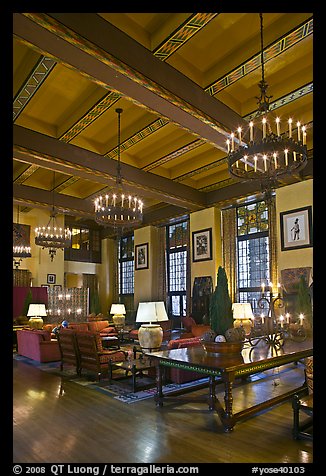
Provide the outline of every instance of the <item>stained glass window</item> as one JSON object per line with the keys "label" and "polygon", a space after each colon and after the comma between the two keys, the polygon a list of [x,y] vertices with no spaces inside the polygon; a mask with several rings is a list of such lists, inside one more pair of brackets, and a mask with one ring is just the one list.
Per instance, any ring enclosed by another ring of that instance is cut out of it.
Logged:
{"label": "stained glass window", "polygon": [[238,284],[239,302],[249,302],[251,303],[254,314],[259,314],[257,303],[260,297],[261,282],[269,283],[270,277],[269,253],[268,214],[268,208],[264,200],[246,205],[237,208],[237,231],[238,275]]}

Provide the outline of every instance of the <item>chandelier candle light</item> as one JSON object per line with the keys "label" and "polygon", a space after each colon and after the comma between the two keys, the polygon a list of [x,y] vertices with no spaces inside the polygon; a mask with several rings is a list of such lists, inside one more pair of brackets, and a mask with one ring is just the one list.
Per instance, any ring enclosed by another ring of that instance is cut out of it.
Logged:
{"label": "chandelier candle light", "polygon": [[56,215],[54,207],[54,199],[55,177],[55,172],[53,172],[53,199],[52,212],[50,216],[50,219],[47,225],[42,227],[37,227],[35,230],[35,244],[44,248],[48,248],[51,260],[53,261],[57,249],[62,249],[71,247],[71,236],[72,234],[69,228],[64,229],[58,226],[56,220]]}
{"label": "chandelier candle light", "polygon": [[[18,246],[13,245],[13,257],[15,268],[18,269],[21,263],[23,258],[28,258],[32,256],[31,253],[31,247],[23,244]],[[19,227],[19,204],[17,207],[17,224]]]}
{"label": "chandelier candle light", "polygon": [[138,198],[133,196],[125,191],[122,184],[121,166],[120,157],[120,117],[123,110],[117,107],[116,111],[118,115],[118,156],[116,182],[116,188],[109,193],[103,196],[101,195],[95,199],[95,219],[97,223],[106,226],[130,227],[138,225],[142,222],[143,214],[143,202]]}
{"label": "chandelier candle light", "polygon": [[285,126],[283,133],[281,129],[282,123],[280,117],[272,118],[269,109],[271,96],[267,96],[268,85],[265,80],[263,42],[263,17],[260,13],[261,53],[262,78],[259,83],[260,95],[258,99],[258,107],[257,116],[261,123],[250,121],[247,131],[239,127],[236,132],[232,132],[227,142],[228,158],[228,166],[230,174],[239,179],[260,181],[263,191],[267,191],[276,186],[278,177],[295,174],[307,164],[306,127],[299,121],[295,121],[291,118],[284,120]]}

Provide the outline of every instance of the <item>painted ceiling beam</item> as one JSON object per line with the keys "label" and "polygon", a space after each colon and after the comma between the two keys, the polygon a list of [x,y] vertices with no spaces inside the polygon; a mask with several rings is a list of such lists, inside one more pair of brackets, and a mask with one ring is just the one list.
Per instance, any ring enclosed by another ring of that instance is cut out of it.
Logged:
{"label": "painted ceiling beam", "polygon": [[[57,193],[28,186],[13,184],[14,204],[30,208],[39,208],[51,211],[54,203],[55,211],[59,214],[72,215],[84,219],[89,219],[94,221],[94,208],[91,203],[82,199],[71,197]],[[158,209],[150,210],[144,213],[142,226],[163,223],[172,218],[186,214],[184,208],[171,205],[167,205]],[[115,234],[108,228],[107,236]]]}
{"label": "painted ceiling beam", "polygon": [[78,15],[67,13],[35,14],[31,13],[21,14],[15,12],[13,24],[14,35],[34,47],[39,51],[52,56],[64,64],[77,70],[106,89],[114,90],[122,94],[140,106],[155,112],[176,124],[202,138],[221,150],[226,151],[226,137],[230,130],[235,130],[239,125],[244,127],[246,123],[238,114],[220,101],[206,93],[202,88],[168,64],[163,62],[146,49],[117,28],[94,13],[85,13]]}
{"label": "painted ceiling beam", "polygon": [[[97,182],[106,186],[116,186],[116,173],[117,164],[116,160],[105,157],[74,145],[65,143],[58,140],[14,124],[13,129],[13,158],[17,160],[75,176]],[[122,164],[122,171],[123,182],[127,185],[131,192],[141,194],[143,198],[147,197],[165,201],[170,204],[183,207],[188,210],[199,210],[205,206],[205,194],[183,184],[176,184],[171,180],[139,169],[128,164]]]}

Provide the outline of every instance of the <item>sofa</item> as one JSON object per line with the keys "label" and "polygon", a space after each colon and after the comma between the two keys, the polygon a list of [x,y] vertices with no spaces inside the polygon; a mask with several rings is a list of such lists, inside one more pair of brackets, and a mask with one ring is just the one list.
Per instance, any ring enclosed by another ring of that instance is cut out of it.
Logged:
{"label": "sofa", "polygon": [[72,322],[68,324],[68,329],[73,329],[78,332],[85,332],[89,331],[93,333],[99,333],[101,337],[108,336],[116,336],[118,335],[117,331],[113,325],[110,325],[108,320],[93,320],[95,321],[81,322]]}
{"label": "sofa", "polygon": [[[172,368],[167,369],[166,378],[171,382],[179,384],[188,382],[200,379],[204,377],[204,375],[198,372],[185,370],[171,367]],[[167,346],[168,350],[172,349],[176,349],[188,347],[201,346],[201,336],[185,338],[170,340]]]}
{"label": "sofa", "polygon": [[54,339],[51,339],[51,333],[45,330],[29,329],[17,330],[17,352],[18,354],[29,358],[39,362],[45,362],[60,361],[61,356],[58,342]]}

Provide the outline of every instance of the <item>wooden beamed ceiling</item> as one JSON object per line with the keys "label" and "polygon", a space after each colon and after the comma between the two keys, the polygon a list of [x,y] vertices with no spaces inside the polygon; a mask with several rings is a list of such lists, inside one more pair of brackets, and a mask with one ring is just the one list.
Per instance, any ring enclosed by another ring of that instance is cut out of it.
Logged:
{"label": "wooden beamed ceiling", "polygon": [[[260,38],[258,13],[100,13],[13,13],[14,51],[14,85],[13,183],[14,203],[31,208],[51,208],[54,199],[58,211],[73,216],[92,220],[94,197],[114,186],[116,180],[117,148],[117,107],[122,108],[121,123],[121,155],[123,184],[144,200],[144,224],[154,224],[213,205],[224,206],[260,192],[259,184],[237,181],[229,176],[226,157],[226,137],[240,125],[245,129],[257,108],[258,83],[260,79]],[[313,137],[312,97],[313,93],[312,56],[313,21],[311,13],[265,13],[264,18],[265,74],[272,96],[273,112],[281,117],[281,127],[285,130],[287,117],[294,117],[307,125],[309,157],[308,165],[299,176],[286,178],[279,186],[312,177]],[[53,191],[53,171],[56,177],[56,183]]]}

